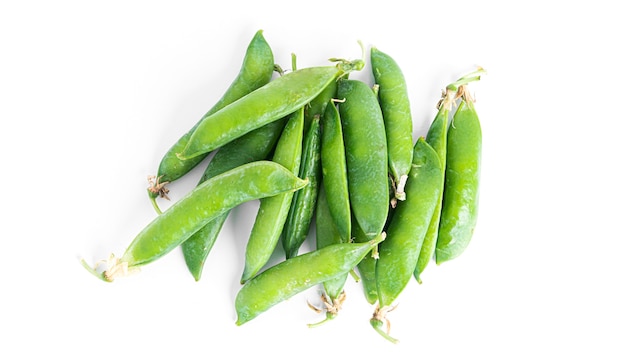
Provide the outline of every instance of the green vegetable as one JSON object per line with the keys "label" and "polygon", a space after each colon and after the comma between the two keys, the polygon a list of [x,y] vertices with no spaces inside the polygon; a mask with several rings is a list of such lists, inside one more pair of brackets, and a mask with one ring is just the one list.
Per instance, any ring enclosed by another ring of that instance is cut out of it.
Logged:
{"label": "green vegetable", "polygon": [[159,164],[157,176],[151,182],[151,187],[147,190],[156,210],[160,211],[156,205],[155,198],[159,196],[167,198],[168,190],[164,187],[168,183],[174,181],[185,175],[205,158],[208,153],[202,153],[186,160],[181,160],[177,156],[186,146],[192,134],[201,122],[209,116],[242,97],[266,84],[271,80],[274,69],[274,58],[271,48],[263,36],[263,32],[259,29],[254,36],[248,46],[239,73],[218,102],[186,133],[166,152]]}

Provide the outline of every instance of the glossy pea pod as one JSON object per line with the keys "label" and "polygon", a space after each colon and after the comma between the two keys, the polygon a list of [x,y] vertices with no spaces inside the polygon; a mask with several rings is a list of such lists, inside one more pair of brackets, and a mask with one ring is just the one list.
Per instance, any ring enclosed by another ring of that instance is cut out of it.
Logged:
{"label": "glossy pea pod", "polygon": [[223,108],[206,119],[202,120],[191,136],[184,150],[177,156],[182,159],[189,159],[215,149],[228,142],[248,132],[266,124],[286,116],[307,104],[318,95],[330,84],[334,83],[337,79],[354,70],[361,70],[364,64],[363,60],[347,61],[342,60],[334,66],[311,67],[300,69],[277,78],[260,88]]}
{"label": "glossy pea pod", "polygon": [[390,173],[394,182],[395,199],[402,201],[406,196],[404,190],[405,184],[410,170],[413,151],[413,141],[412,137],[413,129],[409,97],[406,82],[402,70],[394,59],[389,55],[379,50],[375,47],[371,47],[371,65],[375,83],[378,85],[378,96],[382,112],[387,140],[388,160]]}
{"label": "glossy pea pod", "polygon": [[[367,241],[382,232],[387,219],[389,203],[388,172],[387,148],[385,130],[382,114],[378,100],[373,90],[363,82],[358,80],[343,79],[338,82],[337,99],[342,102],[338,104],[345,146],[349,198],[353,218],[351,227],[357,242]],[[358,267],[366,299],[371,303],[376,302],[376,289],[374,276],[376,247],[372,253],[364,258]]]}
{"label": "glossy pea pod", "polygon": [[321,182],[321,166],[320,159],[321,141],[320,116],[313,116],[304,143],[302,154],[300,169],[298,174],[300,178],[309,180],[308,184],[294,194],[282,235],[282,244],[287,259],[297,256],[300,248],[306,239],[309,232],[316,204],[320,180]]}
{"label": "glossy pea pod", "polygon": [[[443,171],[445,170],[446,158],[447,133],[449,122],[449,116],[451,109],[453,100],[452,96],[453,92],[447,92],[440,102],[437,113],[428,130],[426,137],[426,141],[434,150],[437,154]],[[420,275],[425,269],[433,257],[437,240],[443,194],[443,187],[446,173],[442,172],[440,181],[441,191],[426,234],[421,249],[419,257],[414,273],[415,278],[421,285],[422,281]]]}
{"label": "glossy pea pod", "polygon": [[160,162],[155,182],[148,190],[149,195],[157,210],[155,198],[159,196],[167,197],[164,185],[178,179],[186,174],[203,160],[208,153],[201,153],[194,157],[184,160],[178,158],[177,154],[183,151],[195,129],[199,126],[204,119],[233,102],[266,84],[271,80],[274,69],[274,58],[271,48],[263,36],[263,32],[259,29],[252,39],[247,48],[239,73],[220,99],[209,111],[165,153]]}
{"label": "glossy pea pod", "polygon": [[471,240],[477,220],[479,197],[480,174],[482,143],[482,131],[478,115],[473,102],[466,90],[461,95],[462,99],[453,116],[447,136],[447,160],[445,174],[445,181],[441,216],[435,254],[436,263],[439,264],[454,259],[463,253]]}
{"label": "glossy pea pod", "polygon": [[338,106],[345,146],[347,176],[350,205],[355,218],[360,227],[366,235],[372,238],[382,232],[388,213],[389,193],[387,171],[387,143],[384,124],[381,109],[376,96],[372,89],[361,80],[343,79],[338,82],[337,99],[341,102]]}
{"label": "glossy pea pod", "polygon": [[376,284],[378,295],[378,306],[371,321],[372,326],[383,336],[391,341],[397,341],[382,330],[382,325],[387,322],[386,313],[394,308],[393,304],[400,295],[413,275],[423,241],[441,193],[441,179],[443,172],[437,153],[421,136],[415,144],[412,161],[412,167],[406,185],[406,200],[398,204],[394,211],[387,230],[387,238],[379,246],[379,258],[376,264]]}
{"label": "glossy pea pod", "polygon": [[[246,246],[244,268],[241,279],[242,285],[256,275],[269,260],[280,238],[292,201],[294,193],[289,192],[262,199]],[[295,174],[299,171],[301,159],[304,122],[304,108],[301,108],[290,116],[278,142],[272,160],[282,165]]]}
{"label": "glossy pea pod", "polygon": [[[437,106],[438,111],[427,132],[426,140],[438,154],[443,170],[446,170],[447,148],[447,137],[449,125],[449,115],[456,101],[465,89],[464,86],[471,82],[479,80],[484,71],[481,67],[475,71],[463,76],[447,86]],[[443,192],[445,181],[445,171],[441,178],[441,194],[424,240],[414,275],[418,283],[422,284],[421,275],[434,256],[438,236],[441,214],[441,210],[443,198]]]}
{"label": "glossy pea pod", "polygon": [[246,283],[237,294],[235,302],[237,317],[236,325],[241,325],[253,319],[274,306],[307,289],[347,273],[382,240],[384,240],[384,232],[369,241],[362,243],[345,243],[332,245],[294,257],[281,262],[264,271]]}
{"label": "glossy pea pod", "polygon": [[111,281],[115,278],[156,260],[168,253],[186,240],[209,222],[224,212],[244,202],[271,196],[285,192],[292,192],[305,186],[308,182],[300,179],[291,172],[279,164],[271,161],[259,161],[249,163],[225,172],[208,180],[195,188],[157,217],[139,232],[130,244],[121,258],[112,257],[109,261],[109,266],[103,273],[97,273],[95,267],[90,271],[106,281]]}
{"label": "glossy pea pod", "polygon": [[[212,158],[199,181],[199,185],[209,179],[229,170],[247,163],[266,159],[273,150],[286,123],[286,119],[281,119],[250,132],[243,136],[221,147]],[[230,212],[226,211],[207,224],[194,234],[181,245],[183,256],[188,269],[196,281],[200,280],[205,262]],[[287,192],[283,195],[293,194],[291,192]]]}
{"label": "glossy pea pod", "polygon": [[345,145],[339,112],[334,102],[331,101],[327,106],[321,121],[322,127],[321,157],[322,175],[322,182],[327,191],[331,196],[328,200],[329,211],[339,232],[340,232],[343,238],[350,238],[351,230],[351,213],[348,186]]}

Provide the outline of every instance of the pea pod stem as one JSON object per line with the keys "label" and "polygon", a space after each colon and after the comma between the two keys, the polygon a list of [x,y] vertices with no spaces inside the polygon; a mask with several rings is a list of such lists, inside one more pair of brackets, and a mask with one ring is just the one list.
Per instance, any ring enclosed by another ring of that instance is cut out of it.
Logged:
{"label": "pea pod stem", "polygon": [[475,70],[463,76],[454,82],[449,84],[446,88],[446,90],[456,92],[458,91],[460,87],[467,85],[469,83],[480,80],[482,75],[486,73],[483,67],[479,67]]}
{"label": "pea pod stem", "polygon": [[341,309],[346,297],[345,291],[342,291],[340,295],[337,298],[333,299],[326,294],[321,294],[322,303],[326,306],[322,309],[313,306],[307,302],[310,308],[318,312],[325,312],[325,319],[315,323],[306,324],[310,328],[317,327],[322,325],[329,321],[335,319]]}
{"label": "pea pod stem", "polygon": [[[399,342],[399,340],[393,337],[389,334],[390,328],[390,324],[386,317],[386,314],[396,308],[394,306],[383,307],[377,308],[373,316],[370,320],[371,326],[383,337],[387,340],[395,344]],[[383,331],[383,325],[386,325],[386,329]]]}

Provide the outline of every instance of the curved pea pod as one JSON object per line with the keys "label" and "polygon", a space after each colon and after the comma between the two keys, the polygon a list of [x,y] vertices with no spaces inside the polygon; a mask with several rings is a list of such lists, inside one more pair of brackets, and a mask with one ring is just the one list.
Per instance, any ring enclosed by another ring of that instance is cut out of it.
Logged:
{"label": "curved pea pod", "polygon": [[[387,231],[387,238],[379,246],[379,258],[376,264],[376,280],[378,295],[378,306],[372,320],[387,321],[385,316],[412,277],[416,266],[422,244],[441,192],[441,176],[443,172],[437,154],[424,138],[420,137],[415,144],[412,162],[412,167],[406,185],[406,200],[399,203],[395,209]],[[391,339],[386,332],[380,330],[378,321],[372,324],[381,335]]]}
{"label": "curved pea pod", "polygon": [[177,157],[183,159],[188,159],[208,152],[254,129],[288,115],[308,103],[322,92],[327,86],[352,70],[361,70],[364,64],[362,60],[356,60],[352,62],[342,61],[334,66],[309,67],[297,70],[279,77],[260,88],[225,107],[212,115],[201,121],[191,136],[185,148]]}
{"label": "curved pea pod", "polygon": [[389,170],[394,181],[395,189],[395,198],[401,201],[405,199],[404,186],[410,170],[413,151],[413,141],[412,137],[413,129],[410,103],[407,86],[402,70],[394,59],[389,55],[372,46],[370,55],[372,70],[375,82],[378,86],[378,96],[384,121],[387,143]]}
{"label": "curved pea pod", "polygon": [[321,146],[320,120],[319,116],[314,116],[311,121],[311,125],[308,130],[304,143],[299,174],[300,179],[308,179],[308,184],[304,187],[294,193],[291,206],[283,230],[282,239],[283,248],[287,259],[298,255],[298,251],[305,240],[309,232],[316,204],[321,174],[320,152]]}
{"label": "curved pea pod", "polygon": [[271,161],[257,161],[240,166],[212,178],[201,184],[175,203],[141,230],[132,241],[121,258],[112,258],[107,269],[98,276],[107,281],[111,281],[116,277],[138,268],[146,264],[153,262],[177,247],[209,222],[224,212],[236,206],[245,202],[275,195],[285,192],[292,192],[305,186],[308,182],[299,178],[279,164]]}
{"label": "curved pea pod", "polygon": [[348,187],[350,204],[354,217],[360,228],[370,239],[382,232],[387,219],[389,199],[388,177],[387,142],[381,109],[376,96],[372,89],[360,80],[343,79],[338,82],[338,100],[346,100],[338,104],[345,146]]}
{"label": "curved pea pod", "polygon": [[[244,283],[256,275],[269,260],[280,238],[293,198],[294,192],[288,192],[262,199],[246,247],[244,268],[240,283]],[[282,165],[295,174],[298,173],[301,161],[304,118],[303,107],[290,116],[278,143],[272,160]]]}
{"label": "curved pea pod", "polygon": [[[253,131],[221,147],[215,154],[209,163],[199,182],[199,185],[211,178],[239,166],[252,162],[266,159],[274,148],[286,122],[285,118],[281,119]],[[230,212],[226,211],[208,223],[180,245],[188,269],[196,281],[200,280],[205,261],[209,254]],[[291,191],[284,194],[292,194]]]}
{"label": "curved pea pod", "polygon": [[241,325],[255,318],[277,304],[307,289],[347,273],[374,247],[386,236],[382,233],[366,243],[345,243],[332,245],[291,258],[279,263],[264,271],[246,283],[237,294],[235,301],[235,307],[237,314],[236,325]]}
{"label": "curved pea pod", "polygon": [[447,136],[447,158],[442,208],[441,216],[435,254],[436,263],[440,264],[453,259],[462,254],[471,240],[477,220],[479,197],[480,172],[482,141],[482,134],[480,122],[472,100],[464,96],[453,117]]}
{"label": "curved pea pod", "polygon": [[348,186],[346,159],[345,148],[340,117],[336,105],[332,102],[326,105],[326,110],[321,120],[322,128],[321,154],[322,182],[328,193],[332,196],[327,200],[329,211],[339,232],[342,234],[343,238],[349,238],[351,231],[351,215]]}
{"label": "curved pea pod", "polygon": [[263,36],[263,31],[259,29],[254,36],[248,46],[239,73],[217,103],[186,133],[175,142],[165,154],[160,162],[155,183],[148,190],[150,197],[154,198],[160,195],[166,197],[167,190],[163,186],[168,183],[174,181],[185,175],[205,158],[208,153],[202,153],[186,160],[178,159],[177,154],[183,151],[194,131],[204,119],[231,103],[266,84],[271,80],[274,69],[274,58],[271,48]]}
{"label": "curved pea pod", "polygon": [[[449,116],[451,107],[450,100],[450,94],[446,94],[430,126],[426,136],[426,142],[433,147],[439,158],[442,170],[445,170],[446,158],[447,133],[449,122]],[[433,257],[436,245],[442,205],[444,178],[445,172],[442,171],[440,181],[440,194],[421,248],[417,264],[414,272],[414,276],[419,283],[422,283],[420,275],[425,269]]]}

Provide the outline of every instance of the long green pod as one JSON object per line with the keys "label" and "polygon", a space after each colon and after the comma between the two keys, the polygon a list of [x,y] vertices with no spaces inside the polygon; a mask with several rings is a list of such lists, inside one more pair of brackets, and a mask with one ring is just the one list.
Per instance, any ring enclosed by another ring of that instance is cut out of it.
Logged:
{"label": "long green pod", "polygon": [[314,116],[311,121],[311,125],[305,138],[302,154],[300,169],[298,174],[301,179],[306,179],[309,181],[307,185],[294,193],[291,206],[283,229],[282,238],[282,244],[287,259],[297,256],[300,248],[304,242],[309,232],[315,208],[321,177],[321,163],[320,159],[321,141],[320,116]]}
{"label": "long green pod", "polygon": [[337,97],[339,101],[346,100],[338,104],[345,145],[346,161],[349,196],[351,208],[357,223],[367,236],[371,238],[382,232],[387,218],[389,200],[388,177],[387,142],[381,109],[374,91],[361,80],[343,79],[339,81]]}
{"label": "long green pod", "polygon": [[[447,148],[447,137],[449,125],[449,115],[456,101],[463,93],[467,84],[474,81],[480,80],[481,76],[485,71],[480,67],[475,71],[461,77],[447,86],[437,106],[437,113],[428,130],[426,140],[438,154],[443,170],[446,170]],[[443,192],[445,181],[445,171],[441,179],[441,195],[434,213],[424,240],[414,275],[419,284],[423,283],[420,276],[434,256],[439,229],[443,196]]]}
{"label": "long green pod", "polygon": [[[405,201],[399,203],[395,209],[387,231],[387,238],[379,246],[379,258],[376,264],[376,280],[378,295],[378,306],[372,320],[386,321],[386,312],[393,308],[393,304],[405,288],[413,275],[423,241],[441,193],[441,176],[443,172],[437,153],[421,136],[415,143],[411,170],[408,175],[405,191],[407,196]],[[371,324],[378,330],[379,324],[375,322]],[[386,332],[378,331],[385,336]]]}
{"label": "long green pod", "polygon": [[375,82],[378,86],[378,97],[382,111],[387,139],[389,168],[395,185],[395,198],[401,201],[405,199],[404,186],[410,170],[413,151],[413,126],[409,95],[405,78],[399,64],[390,56],[374,47],[370,50],[371,66]]}
{"label": "long green pod", "polygon": [[482,143],[482,132],[480,122],[472,100],[464,95],[453,117],[447,136],[447,158],[442,208],[439,230],[435,253],[435,259],[438,264],[454,259],[463,253],[471,240],[477,220],[479,198],[480,174]]}
{"label": "long green pod", "polygon": [[111,261],[109,268],[102,273],[102,278],[107,281],[111,281],[117,276],[125,274],[129,270],[153,262],[177,247],[209,222],[224,212],[242,203],[256,199],[267,197],[286,192],[292,192],[305,186],[309,182],[299,178],[280,164],[270,161],[258,161],[243,165],[211,178],[188,193],[152,221],[139,232],[130,244],[121,258]]}
{"label": "long green pod", "polygon": [[286,300],[307,289],[347,273],[375,246],[384,239],[384,232],[369,241],[362,243],[345,243],[332,245],[291,258],[281,262],[264,271],[246,283],[237,294],[235,301],[235,307],[237,315],[236,325],[241,325],[253,319],[277,304]]}
{"label": "long green pod", "polygon": [[[250,132],[243,136],[221,147],[212,158],[199,181],[199,185],[209,179],[229,170],[247,163],[266,159],[274,148],[286,122],[285,118],[281,119]],[[205,261],[209,254],[230,212],[226,211],[208,223],[184,242],[181,246],[186,265],[196,282],[200,280]],[[286,192],[285,196],[293,192]]]}
{"label": "long green pod", "polygon": [[[292,201],[294,192],[288,192],[262,199],[246,247],[244,268],[241,279],[241,283],[245,283],[257,274],[268,261],[280,238]],[[282,165],[295,174],[299,171],[301,159],[304,122],[304,108],[301,108],[291,115],[277,144],[272,160]]]}
{"label": "long green pod", "polygon": [[255,34],[247,48],[240,70],[238,74],[219,100],[193,127],[176,141],[165,154],[162,158],[159,165],[155,183],[148,190],[150,197],[155,198],[160,195],[164,196],[166,191],[162,186],[177,179],[186,174],[204,159],[207,153],[202,153],[186,160],[178,159],[177,154],[183,151],[194,131],[204,119],[231,103],[266,84],[271,80],[274,69],[274,58],[271,48],[263,36],[263,31],[259,30]]}
{"label": "long green pod", "polygon": [[330,102],[327,106],[321,121],[322,131],[321,154],[322,178],[322,182],[327,191],[331,196],[328,200],[328,205],[330,213],[338,229],[344,238],[349,238],[351,233],[351,215],[348,186],[346,159],[345,147],[339,112],[334,102]]}
{"label": "long green pod", "polygon": [[[338,82],[337,100],[342,102],[337,105],[341,121],[345,147],[349,197],[352,214],[351,229],[353,236],[357,242],[365,242],[383,231],[387,218],[389,207],[389,191],[387,149],[383,118],[379,103],[373,90],[363,82],[358,80],[343,79]],[[357,265],[366,300],[373,305],[377,299],[377,292],[375,278],[375,269],[377,253],[376,247]]]}
{"label": "long green pod", "polygon": [[183,151],[177,155],[182,159],[189,159],[213,150],[230,141],[254,129],[288,115],[308,103],[322,92],[327,86],[352,70],[361,70],[364,64],[362,60],[356,60],[351,62],[342,61],[333,66],[310,67],[297,70],[277,78],[262,87],[232,103],[200,122]]}
{"label": "long green pod", "polygon": [[[345,243],[350,243],[350,235],[346,236],[337,227],[334,219],[331,214],[328,201],[323,183],[320,187],[315,215],[316,229],[316,249],[321,249],[334,244]],[[309,324],[310,327],[317,326],[335,318],[341,308],[343,302],[344,292],[344,287],[349,273],[347,273],[324,282],[323,283],[324,294],[322,295],[322,299],[325,306],[325,319],[320,322],[313,324]]]}
{"label": "long green pod", "polygon": [[[442,99],[439,105],[437,113],[430,126],[427,132],[426,141],[435,151],[438,155],[442,170],[445,170],[446,160],[446,155],[447,133],[449,122],[449,116],[451,109],[453,99],[449,91]],[[414,273],[415,278],[421,285],[422,281],[420,276],[434,256],[438,233],[443,195],[443,188],[445,177],[445,172],[442,172],[440,182],[440,193],[435,210],[430,221],[429,227],[424,239],[417,264]]]}

